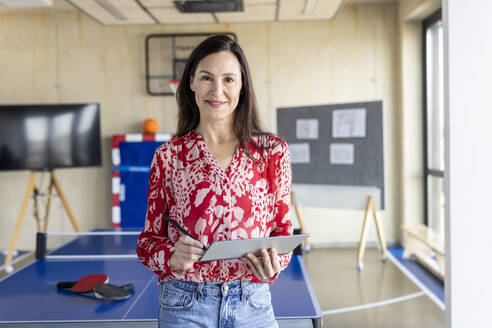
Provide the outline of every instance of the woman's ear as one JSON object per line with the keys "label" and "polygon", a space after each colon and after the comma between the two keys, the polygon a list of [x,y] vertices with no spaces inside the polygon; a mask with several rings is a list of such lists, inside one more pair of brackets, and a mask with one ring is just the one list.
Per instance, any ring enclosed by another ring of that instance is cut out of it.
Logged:
{"label": "woman's ear", "polygon": [[194,93],[195,91],[193,85],[194,77],[193,75],[190,75],[190,88]]}

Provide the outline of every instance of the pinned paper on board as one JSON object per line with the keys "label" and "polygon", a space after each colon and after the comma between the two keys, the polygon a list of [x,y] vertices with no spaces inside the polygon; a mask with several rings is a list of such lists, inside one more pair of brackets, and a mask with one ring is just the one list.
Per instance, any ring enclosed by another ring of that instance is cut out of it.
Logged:
{"label": "pinned paper on board", "polygon": [[330,164],[354,165],[354,144],[342,143],[334,143],[330,145]]}
{"label": "pinned paper on board", "polygon": [[366,109],[362,108],[358,109],[333,110],[333,121],[332,132],[333,138],[362,138],[366,137]]}
{"label": "pinned paper on board", "polygon": [[291,157],[291,163],[295,164],[304,163],[310,163],[310,147],[309,143],[295,143],[293,144],[289,144],[290,153]]}
{"label": "pinned paper on board", "polygon": [[296,122],[296,138],[299,139],[318,139],[319,120],[317,119],[297,119]]}

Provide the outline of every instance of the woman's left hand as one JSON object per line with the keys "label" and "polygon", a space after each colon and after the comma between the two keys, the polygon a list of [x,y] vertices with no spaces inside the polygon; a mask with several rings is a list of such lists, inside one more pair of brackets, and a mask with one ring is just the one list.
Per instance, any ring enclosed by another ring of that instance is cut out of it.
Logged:
{"label": "woman's left hand", "polygon": [[280,265],[279,258],[277,252],[275,248],[270,248],[268,252],[264,247],[260,252],[261,255],[258,257],[251,253],[246,254],[245,258],[248,262],[249,266],[253,272],[255,276],[263,282],[269,282],[273,280],[280,271]]}

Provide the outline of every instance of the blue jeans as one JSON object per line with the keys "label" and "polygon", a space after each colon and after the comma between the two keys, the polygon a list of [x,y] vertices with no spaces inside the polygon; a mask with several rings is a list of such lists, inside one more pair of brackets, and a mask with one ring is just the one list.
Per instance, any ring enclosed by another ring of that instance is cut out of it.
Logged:
{"label": "blue jeans", "polygon": [[225,283],[204,282],[202,283],[173,280],[166,283],[161,284],[159,323],[159,328],[186,327],[215,327],[219,328],[232,327],[277,328],[278,324],[275,320],[271,301],[271,297],[268,284],[237,281]]}

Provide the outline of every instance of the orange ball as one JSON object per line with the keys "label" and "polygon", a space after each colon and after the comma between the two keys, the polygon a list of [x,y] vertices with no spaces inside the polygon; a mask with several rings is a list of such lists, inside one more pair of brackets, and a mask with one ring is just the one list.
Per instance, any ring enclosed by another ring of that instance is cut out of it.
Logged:
{"label": "orange ball", "polygon": [[157,120],[153,118],[150,118],[145,120],[142,126],[145,133],[154,134],[158,131],[159,127],[158,121]]}

